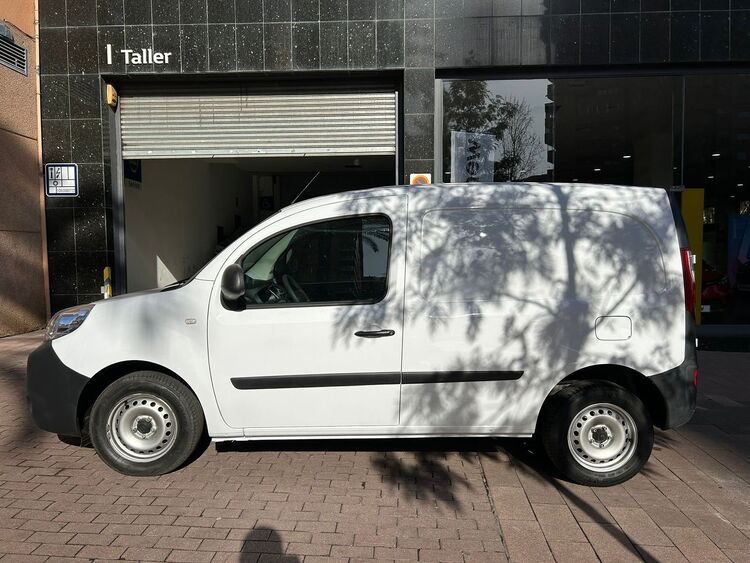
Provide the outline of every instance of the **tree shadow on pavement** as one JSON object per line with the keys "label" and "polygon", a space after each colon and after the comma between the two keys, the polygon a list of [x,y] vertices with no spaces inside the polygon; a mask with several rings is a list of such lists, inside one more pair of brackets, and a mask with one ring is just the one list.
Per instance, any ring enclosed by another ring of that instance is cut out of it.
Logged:
{"label": "tree shadow on pavement", "polygon": [[481,457],[497,457],[494,440],[485,438],[435,439],[385,439],[274,441],[224,442],[215,444],[218,452],[280,452],[360,453],[369,455],[369,472],[375,472],[391,490],[396,491],[401,499],[443,505],[455,510],[463,508],[460,498],[461,491],[473,492],[477,486],[471,479],[472,473],[478,480],[481,473],[479,465]]}
{"label": "tree shadow on pavement", "polygon": [[[605,506],[599,495],[606,495],[610,487],[588,487],[568,482],[562,478],[552,464],[540,450],[541,446],[535,440],[501,439],[499,445],[509,456],[518,473],[534,479],[546,482],[554,486],[583,529],[584,533],[593,546],[595,541],[594,536],[599,535],[609,536],[609,540],[600,540],[601,542],[618,544],[627,555],[621,554],[628,558],[641,559],[648,562],[661,560],[660,553],[649,551],[650,547],[640,544],[619,526],[616,519]],[[669,447],[671,436],[660,431],[657,435],[657,442]],[[641,473],[648,476],[650,470],[648,464]],[[503,509],[499,505],[498,513]]]}

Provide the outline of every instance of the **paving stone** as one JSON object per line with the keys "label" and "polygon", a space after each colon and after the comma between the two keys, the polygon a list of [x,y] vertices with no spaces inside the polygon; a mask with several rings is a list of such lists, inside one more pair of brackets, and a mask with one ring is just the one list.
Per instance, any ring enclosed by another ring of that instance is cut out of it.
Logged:
{"label": "paving stone", "polygon": [[638,551],[632,543],[622,531],[617,527],[611,524],[601,523],[585,522],[580,525],[599,558],[603,561],[642,561]]}
{"label": "paving stone", "polygon": [[620,527],[632,542],[642,545],[653,546],[672,546],[673,544],[642,508],[611,507],[610,511]]}
{"label": "paving stone", "polygon": [[689,561],[727,561],[729,560],[715,544],[698,528],[670,527],[664,527],[663,530]]}
{"label": "paving stone", "polygon": [[636,545],[636,547],[645,561],[656,563],[685,563],[687,560],[677,547],[654,546],[646,546]]}
{"label": "paving stone", "polygon": [[650,518],[659,526],[686,527],[694,527],[695,523],[681,511],[667,502],[670,505],[642,505],[643,509]]}
{"label": "paving stone", "polygon": [[734,563],[746,563],[750,562],[750,550],[743,550],[725,549],[721,551],[723,551],[724,555],[730,559]]}
{"label": "paving stone", "polygon": [[750,539],[720,514],[718,512],[712,513],[686,511],[687,517],[691,519],[697,527],[711,539],[718,547],[723,549],[750,550]]}
{"label": "paving stone", "polygon": [[537,519],[545,536],[548,541],[557,540],[568,542],[585,542],[586,539],[573,515],[567,505],[541,504],[533,504],[533,509]]}
{"label": "paving stone", "polygon": [[591,546],[587,541],[579,542],[560,540],[549,540],[548,543],[550,548],[557,563],[598,563],[599,559]]}
{"label": "paving stone", "polygon": [[554,559],[541,529],[536,521],[510,520],[503,522],[502,528],[509,556],[512,561],[532,561],[537,562],[554,561]]}
{"label": "paving stone", "polygon": [[86,545],[78,554],[79,557],[91,559],[119,559],[126,550],[128,548],[113,546],[104,546]]}
{"label": "paving stone", "polygon": [[523,488],[503,486],[495,486],[490,488],[490,492],[493,498],[498,517],[502,520],[534,520],[534,513]]}

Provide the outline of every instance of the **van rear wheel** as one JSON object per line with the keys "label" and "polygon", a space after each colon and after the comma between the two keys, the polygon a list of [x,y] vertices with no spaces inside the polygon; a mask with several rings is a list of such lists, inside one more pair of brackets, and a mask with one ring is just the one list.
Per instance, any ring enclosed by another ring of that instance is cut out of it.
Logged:
{"label": "van rear wheel", "polygon": [[582,485],[605,486],[613,485],[626,481],[640,471],[651,455],[654,436],[652,421],[646,407],[639,398],[621,386],[605,381],[582,381],[567,385],[550,397],[543,410],[540,431],[543,447],[551,461],[564,477]]}
{"label": "van rear wheel", "polygon": [[160,475],[177,469],[186,461],[196,448],[203,432],[204,420],[202,410],[196,396],[182,383],[160,372],[141,371],[129,374],[115,381],[104,390],[94,403],[89,420],[89,436],[94,447],[102,460],[112,468],[127,475],[138,476]]}

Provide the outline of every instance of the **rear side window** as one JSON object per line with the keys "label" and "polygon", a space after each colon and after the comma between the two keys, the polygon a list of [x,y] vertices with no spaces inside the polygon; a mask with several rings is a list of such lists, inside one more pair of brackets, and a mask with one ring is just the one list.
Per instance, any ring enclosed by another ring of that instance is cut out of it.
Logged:
{"label": "rear side window", "polygon": [[666,278],[660,249],[652,233],[636,219],[620,214],[588,210],[510,208],[506,209],[454,209],[429,211],[422,217],[419,286],[423,299],[432,302],[494,302],[510,299],[520,308],[540,306],[549,309],[581,300],[606,306],[632,296],[663,291]]}
{"label": "rear side window", "polygon": [[267,305],[297,303],[344,303],[373,302],[381,300],[386,295],[391,232],[390,220],[382,215],[345,218],[309,224],[277,235],[253,248],[242,261],[246,279],[246,303]]}

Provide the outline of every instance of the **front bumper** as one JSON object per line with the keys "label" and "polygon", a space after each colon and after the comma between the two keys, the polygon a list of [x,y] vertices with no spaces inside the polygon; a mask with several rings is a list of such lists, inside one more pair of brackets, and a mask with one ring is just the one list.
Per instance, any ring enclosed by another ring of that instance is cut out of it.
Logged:
{"label": "front bumper", "polygon": [[30,354],[27,364],[27,400],[33,421],[43,430],[67,436],[81,437],[81,432],[77,415],[79,400],[85,386],[89,382],[89,378],[65,366],[55,352],[50,341],[46,341]]}

